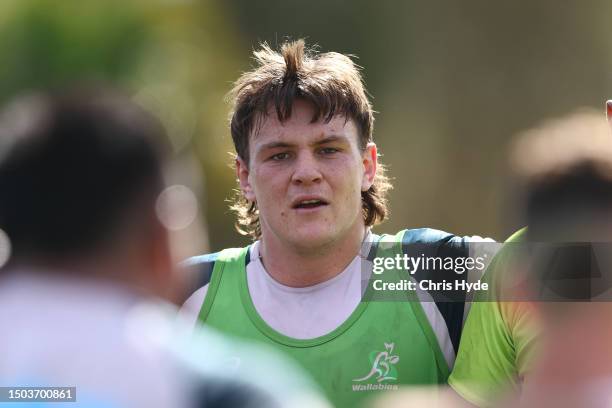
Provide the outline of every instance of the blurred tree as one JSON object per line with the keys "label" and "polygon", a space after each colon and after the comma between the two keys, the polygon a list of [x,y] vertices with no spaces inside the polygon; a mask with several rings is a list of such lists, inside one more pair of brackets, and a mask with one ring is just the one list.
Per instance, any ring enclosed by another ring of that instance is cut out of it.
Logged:
{"label": "blurred tree", "polygon": [[223,98],[238,70],[236,63],[236,41],[222,5],[212,1],[195,2],[178,0],[107,0],[100,2],[37,0],[3,0],[0,5],[0,102],[4,102],[17,94],[41,88],[60,87],[66,84],[100,82],[112,84],[131,92],[136,100],[159,116],[166,126],[177,160],[170,172],[171,181],[186,184],[200,196],[204,217],[198,218],[201,226],[193,225],[178,234],[186,233],[191,239],[181,238],[181,254],[188,255],[209,250],[207,236],[201,232],[207,218],[213,220],[210,227],[214,247],[232,245],[238,237],[233,230],[233,217],[227,213],[225,200],[233,183],[233,176],[227,167],[231,147],[226,128],[227,107],[223,102]]}
{"label": "blurred tree", "polygon": [[0,65],[0,100],[3,101],[25,90],[43,87],[55,87],[76,81],[105,81],[124,83],[130,80],[141,61],[147,44],[152,41],[153,33],[147,26],[144,16],[140,15],[128,4],[117,4],[68,1],[58,2],[39,0],[7,0],[0,3],[0,51],[3,61]]}

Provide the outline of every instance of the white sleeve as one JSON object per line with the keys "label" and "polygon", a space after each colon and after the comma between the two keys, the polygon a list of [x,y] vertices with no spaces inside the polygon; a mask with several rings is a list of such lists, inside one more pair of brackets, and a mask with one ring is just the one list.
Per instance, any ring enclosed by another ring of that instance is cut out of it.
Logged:
{"label": "white sleeve", "polygon": [[208,290],[208,284],[205,285],[192,294],[182,306],[178,313],[178,319],[182,321],[186,325],[189,327],[195,327],[197,322],[198,317]]}

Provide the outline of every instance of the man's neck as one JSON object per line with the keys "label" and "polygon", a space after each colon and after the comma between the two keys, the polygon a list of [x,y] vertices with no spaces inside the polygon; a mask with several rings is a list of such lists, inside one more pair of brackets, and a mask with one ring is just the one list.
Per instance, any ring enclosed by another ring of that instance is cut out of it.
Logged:
{"label": "man's neck", "polygon": [[298,248],[292,245],[278,240],[262,238],[260,244],[260,254],[266,270],[277,282],[290,287],[308,287],[331,279],[341,273],[359,253],[361,249],[366,230],[365,225],[358,225],[346,237],[335,242],[318,248]]}

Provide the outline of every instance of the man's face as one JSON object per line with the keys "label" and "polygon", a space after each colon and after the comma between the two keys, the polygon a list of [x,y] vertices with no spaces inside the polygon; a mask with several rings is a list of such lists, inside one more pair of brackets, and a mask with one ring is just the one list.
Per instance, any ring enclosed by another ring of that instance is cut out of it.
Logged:
{"label": "man's face", "polygon": [[364,228],[362,212],[361,192],[369,189],[373,182],[376,169],[376,146],[371,142],[364,151],[359,149],[357,129],[353,121],[337,115],[328,124],[321,120],[312,124],[313,108],[308,102],[297,100],[293,106],[292,115],[284,124],[279,121],[274,110],[270,111],[258,132],[250,135],[249,146],[250,162],[248,166],[239,158],[237,162],[237,171],[243,193],[248,200],[257,201],[263,240],[274,240],[300,248],[320,248],[331,244],[352,234],[361,234]]}

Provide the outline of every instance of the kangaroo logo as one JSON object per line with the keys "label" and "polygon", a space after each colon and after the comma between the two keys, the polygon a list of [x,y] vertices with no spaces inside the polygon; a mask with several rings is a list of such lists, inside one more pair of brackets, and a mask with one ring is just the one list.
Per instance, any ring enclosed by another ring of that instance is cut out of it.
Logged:
{"label": "kangaroo logo", "polygon": [[395,355],[392,355],[394,347],[394,343],[384,343],[385,351],[378,352],[374,351],[370,354],[370,360],[372,363],[372,367],[369,373],[365,376],[361,378],[353,379],[354,382],[358,382],[365,381],[375,376],[378,383],[388,380],[397,380],[397,373],[394,365],[399,362],[399,356]]}

